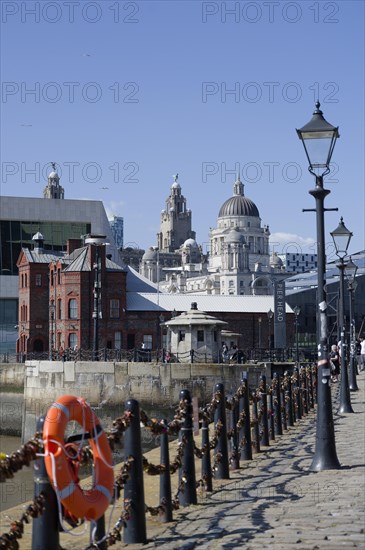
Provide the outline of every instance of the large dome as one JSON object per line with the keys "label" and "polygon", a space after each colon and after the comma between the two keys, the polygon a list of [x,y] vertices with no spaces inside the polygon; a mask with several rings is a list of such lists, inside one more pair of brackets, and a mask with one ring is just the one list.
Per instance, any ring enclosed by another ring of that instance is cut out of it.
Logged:
{"label": "large dome", "polygon": [[221,207],[219,211],[218,217],[243,216],[260,217],[258,209],[254,202],[248,198],[244,196],[243,189],[243,185],[239,178],[238,178],[234,185],[234,195],[225,201]]}

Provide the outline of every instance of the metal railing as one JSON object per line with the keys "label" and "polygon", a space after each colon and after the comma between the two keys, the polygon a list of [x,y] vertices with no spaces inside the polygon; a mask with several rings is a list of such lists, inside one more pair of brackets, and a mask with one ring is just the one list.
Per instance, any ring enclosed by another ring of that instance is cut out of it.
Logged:
{"label": "metal railing", "polygon": [[[200,352],[193,349],[185,352],[171,353],[164,349],[151,350],[136,348],[126,350],[103,348],[96,351],[82,348],[75,350],[54,351],[50,353],[50,351],[21,353],[13,353],[7,352],[0,355],[0,363],[23,363],[30,360],[43,361],[96,361],[119,362],[155,362],[178,363],[182,362],[201,363],[214,363],[243,364],[249,361],[268,362],[282,362],[295,361],[296,355],[296,347],[280,349],[271,348],[271,350],[263,348],[235,349],[229,350],[227,357],[223,357],[222,352]],[[312,362],[316,360],[316,350],[306,348],[299,351],[300,362]]]}

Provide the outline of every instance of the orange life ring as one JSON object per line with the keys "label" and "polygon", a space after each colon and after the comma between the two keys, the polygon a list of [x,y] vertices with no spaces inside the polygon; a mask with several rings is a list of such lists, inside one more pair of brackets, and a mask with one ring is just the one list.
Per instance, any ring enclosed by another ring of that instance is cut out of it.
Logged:
{"label": "orange life ring", "polygon": [[[43,434],[45,453],[45,464],[48,475],[64,507],[76,517],[91,520],[96,520],[102,516],[108,507],[113,495],[114,474],[112,464],[112,454],[108,440],[97,417],[85,400],[79,397],[65,395],[59,398],[49,409],[44,423]],[[85,432],[89,432],[89,442],[93,453],[94,461],[93,486],[91,490],[82,490],[79,484],[77,475],[71,457],[67,455],[64,438],[67,423],[73,420],[77,421],[82,426]]]}

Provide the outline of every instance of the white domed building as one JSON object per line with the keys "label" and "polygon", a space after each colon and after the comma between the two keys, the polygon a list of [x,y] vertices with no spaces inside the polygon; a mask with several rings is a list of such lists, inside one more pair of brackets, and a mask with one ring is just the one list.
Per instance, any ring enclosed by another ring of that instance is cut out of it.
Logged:
{"label": "white domed building", "polygon": [[[179,266],[164,268],[165,280],[161,282],[159,287],[162,292],[233,295],[272,295],[274,279],[283,279],[284,268],[282,260],[275,253],[270,257],[269,246],[270,231],[267,225],[262,226],[259,211],[255,203],[244,194],[244,185],[238,177],[233,186],[233,195],[224,202],[219,211],[216,228],[210,230],[209,236],[210,244],[210,253],[208,259],[203,256],[201,248],[195,240],[195,234],[191,229],[191,213],[185,208],[186,200],[181,194],[181,188],[176,179],[171,188],[171,194],[167,201],[167,208],[161,214],[161,230],[158,236],[161,254],[166,253],[173,234],[173,242],[183,243],[174,251],[182,258]],[[157,274],[157,258],[149,250],[142,259],[141,273],[155,282],[157,280],[152,274]],[[183,232],[177,230],[176,213],[180,213],[184,222],[180,228]],[[182,235],[188,231],[190,235],[183,242]],[[188,211],[189,216],[185,216]]]}

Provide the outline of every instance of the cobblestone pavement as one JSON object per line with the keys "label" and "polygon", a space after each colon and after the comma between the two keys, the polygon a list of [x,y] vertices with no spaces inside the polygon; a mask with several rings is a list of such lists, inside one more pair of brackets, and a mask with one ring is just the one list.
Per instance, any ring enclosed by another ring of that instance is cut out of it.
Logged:
{"label": "cobblestone pavement", "polygon": [[[224,549],[243,548],[247,550],[269,549],[280,550],[365,549],[365,516],[364,512],[365,480],[365,415],[364,402],[365,374],[361,373],[358,379],[359,391],[350,393],[354,414],[340,415],[334,413],[337,454],[341,464],[341,469],[318,472],[309,471],[314,451],[315,427],[315,417],[310,415],[300,421],[266,451],[254,456],[254,461],[244,463],[240,470],[231,472],[231,479],[215,483],[215,490],[211,496],[206,496],[198,505],[185,508],[177,517],[177,521],[142,547],[146,549],[160,547],[165,550],[182,549]],[[337,395],[332,406],[336,411]],[[130,545],[135,548],[142,545]]]}
{"label": "cobblestone pavement", "polygon": [[[163,550],[213,549],[276,550],[327,550],[352,549],[365,550],[365,499],[365,372],[358,376],[359,391],[350,393],[354,414],[339,415],[334,413],[337,453],[342,469],[311,473],[309,469],[314,453],[315,429],[315,411],[304,417],[268,447],[262,447],[262,452],[254,455],[253,461],[241,461],[241,469],[230,472],[230,480],[214,480],[214,492],[199,495],[198,505],[182,508],[174,513],[174,521],[168,524],[162,524],[155,518],[147,517],[147,544],[128,544],[130,550],[148,550],[159,547]],[[84,535],[76,537],[62,533],[60,542],[63,550],[83,550],[88,546],[89,536],[87,530]],[[159,499],[158,476],[145,476],[145,494],[147,504],[156,505]],[[22,505],[0,514],[0,532],[6,531],[11,521],[20,517]],[[24,537],[19,541],[21,550],[31,550],[31,523],[25,529]],[[122,510],[123,502],[119,499],[110,524],[111,528]],[[159,463],[159,449],[147,454],[152,463]],[[338,410],[337,387],[333,387],[333,411]],[[118,549],[128,547],[120,541],[112,547]],[[177,475],[172,477],[173,493],[176,489]],[[197,465],[197,480],[200,475],[200,466]],[[107,513],[106,526],[109,531],[109,518]]]}

